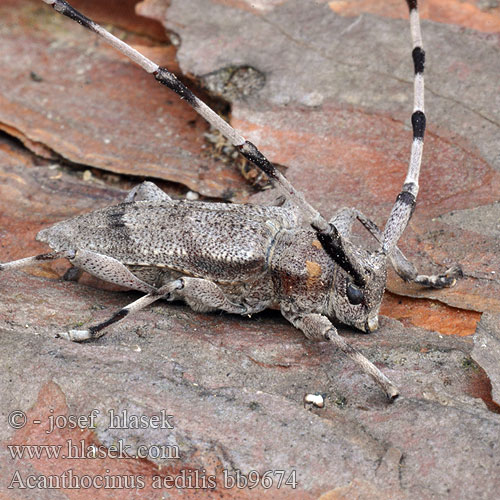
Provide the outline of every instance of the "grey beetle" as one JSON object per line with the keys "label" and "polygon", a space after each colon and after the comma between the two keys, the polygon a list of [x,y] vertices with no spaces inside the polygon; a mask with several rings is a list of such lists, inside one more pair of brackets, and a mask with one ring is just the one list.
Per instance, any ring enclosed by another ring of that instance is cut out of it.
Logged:
{"label": "grey beetle", "polygon": [[[404,280],[435,288],[452,286],[460,275],[460,267],[454,266],[441,275],[421,276],[396,246],[415,208],[426,121],[424,111],[424,56],[416,0],[406,0],[409,6],[415,76],[414,110],[412,115],[413,141],[407,176],[383,231],[356,209],[344,209],[327,222],[253,144],[246,140],[197,97],[168,70],[159,66],[77,11],[63,0],[42,0],[58,11],[99,35],[176,93],[217,129],[249,160],[266,173],[283,196],[284,203],[274,206],[260,206],[194,202],[173,200],[153,184],[147,181],[132,190],[123,203],[58,223],[39,232],[37,239],[47,243],[54,252],[0,264],[0,270],[20,268],[38,261],[67,258],[73,266],[109,282],[144,292],[144,296],[120,310],[108,320],[85,330],[71,330],[58,335],[74,342],[98,338],[106,327],[161,298],[169,300],[183,299],[196,311],[222,310],[231,313],[247,315],[274,307],[309,339],[330,341],[350,357],[381,386],[391,401],[398,396],[398,390],[384,374],[340,337],[330,320],[336,320],[369,333],[377,328],[379,311],[385,287],[388,261]],[[377,251],[370,253],[350,242],[351,225],[359,220],[379,243]]]}

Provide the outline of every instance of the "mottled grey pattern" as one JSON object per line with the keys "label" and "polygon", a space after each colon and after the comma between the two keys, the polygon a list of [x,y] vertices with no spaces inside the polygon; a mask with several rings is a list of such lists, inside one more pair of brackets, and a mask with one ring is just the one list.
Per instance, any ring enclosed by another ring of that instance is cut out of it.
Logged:
{"label": "mottled grey pattern", "polygon": [[[369,278],[363,302],[358,305],[350,304],[345,292],[350,276],[334,264],[318,241],[314,230],[297,227],[297,217],[289,208],[236,205],[165,200],[126,203],[100,210],[58,223],[40,232],[36,239],[46,242],[56,251],[75,250],[77,257],[72,261],[76,266],[108,281],[147,292],[146,284],[158,287],[182,276],[203,278],[220,286],[234,303],[246,304],[252,313],[273,305],[283,304],[297,312],[319,313],[364,330],[369,317],[376,318],[385,284],[385,271],[372,268],[369,254],[360,250],[355,252]],[[90,252],[96,258],[90,263],[81,256]]]}
{"label": "mottled grey pattern", "polygon": [[128,266],[145,267],[163,267],[190,276],[202,277],[220,283],[244,282],[251,281],[267,270],[267,254],[278,230],[295,227],[296,219],[290,212],[278,207],[262,207],[179,201],[165,201],[157,202],[144,201],[133,203],[127,203],[97,211],[62,222],[40,232],[37,237],[55,249],[86,249],[112,257]]}
{"label": "mottled grey pattern", "polygon": [[[47,243],[56,251],[50,257],[65,251],[72,264],[110,282],[146,292],[145,296],[122,310],[109,320],[86,330],[72,330],[61,335],[72,340],[85,340],[128,315],[129,311],[138,310],[160,298],[182,298],[196,310],[207,311],[218,308],[231,313],[248,314],[272,306],[279,306],[283,314],[309,337],[331,341],[375,379],[391,399],[398,397],[398,390],[377,368],[341,338],[329,320],[335,319],[368,332],[377,328],[379,310],[386,281],[387,263],[412,214],[417,193],[425,125],[424,102],[424,58],[416,0],[408,2],[415,69],[414,111],[412,118],[414,137],[407,177],[386,224],[379,249],[373,255],[353,245],[348,236],[354,217],[339,218],[340,230],[323,218],[253,144],[244,138],[199,99],[167,69],[160,67],[82,15],[62,0],[45,0],[59,11],[93,30],[114,47],[132,59],[185,100],[273,181],[288,201],[288,208],[198,203],[170,200],[151,184],[144,184],[131,192],[124,203],[62,222],[40,232],[36,238]],[[424,280],[432,284],[437,280]]]}

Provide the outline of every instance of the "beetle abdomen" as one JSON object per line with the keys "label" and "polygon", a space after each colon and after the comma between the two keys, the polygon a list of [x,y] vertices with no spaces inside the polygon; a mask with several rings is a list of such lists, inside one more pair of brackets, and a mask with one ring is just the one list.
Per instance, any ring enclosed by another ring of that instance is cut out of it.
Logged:
{"label": "beetle abdomen", "polygon": [[37,236],[38,240],[46,242],[55,250],[70,249],[85,249],[115,258],[127,266],[140,266],[166,268],[191,276],[202,277],[217,282],[226,283],[243,281],[248,282],[267,272],[267,255],[277,232],[284,227],[290,227],[296,222],[290,212],[277,207],[267,207],[179,201],[144,201],[117,205],[64,221],[42,231]]}

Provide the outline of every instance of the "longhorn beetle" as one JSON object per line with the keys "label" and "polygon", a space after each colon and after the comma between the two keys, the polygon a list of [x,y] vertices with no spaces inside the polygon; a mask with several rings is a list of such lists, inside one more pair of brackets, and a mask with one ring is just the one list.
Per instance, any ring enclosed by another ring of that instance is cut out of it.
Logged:
{"label": "longhorn beetle", "polygon": [[[265,173],[283,196],[284,203],[273,206],[260,206],[194,202],[172,199],[150,182],[142,183],[130,192],[123,203],[61,222],[39,232],[37,239],[48,244],[54,252],[0,264],[0,270],[19,268],[44,260],[66,258],[76,268],[110,282],[144,292],[143,296],[122,309],[106,321],[84,330],[72,330],[57,335],[75,342],[98,338],[105,328],[161,298],[169,300],[183,299],[196,311],[220,310],[243,315],[256,313],[270,307],[279,308],[284,316],[309,339],[328,340],[351,358],[380,385],[391,401],[398,396],[398,390],[392,382],[339,335],[329,319],[335,319],[366,332],[375,331],[385,285],[388,261],[404,280],[435,288],[453,286],[461,270],[457,265],[440,275],[420,275],[396,246],[413,212],[416,200],[426,121],[424,110],[424,52],[422,45],[417,0],[408,0],[415,76],[414,82],[413,139],[407,176],[383,231],[356,209],[343,209],[329,221],[325,220],[255,146],[244,138],[197,97],[167,69],[159,66],[76,10],[64,0],[43,0],[57,11],[96,33],[177,94],[226,137],[243,155]],[[351,227],[357,218],[380,244],[374,253],[357,247],[350,241]]]}

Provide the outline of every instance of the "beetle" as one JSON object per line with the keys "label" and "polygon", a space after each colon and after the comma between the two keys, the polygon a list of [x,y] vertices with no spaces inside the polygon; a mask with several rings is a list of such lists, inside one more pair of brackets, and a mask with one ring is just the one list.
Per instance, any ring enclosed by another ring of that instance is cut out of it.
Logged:
{"label": "beetle", "polygon": [[[229,313],[248,315],[270,308],[279,309],[284,317],[310,339],[330,341],[351,358],[380,385],[390,400],[398,398],[399,390],[382,372],[343,339],[331,322],[335,320],[368,333],[378,328],[378,315],[386,283],[388,262],[404,280],[435,288],[453,286],[461,272],[457,265],[440,275],[420,275],[396,246],[415,208],[426,121],[424,110],[424,55],[416,0],[408,0],[415,76],[414,110],[412,115],[413,141],[407,176],[383,231],[357,209],[343,209],[329,221],[325,220],[255,146],[244,138],[196,96],[168,70],[159,66],[76,10],[64,0],[43,0],[57,11],[96,33],[177,94],[218,130],[250,161],[265,173],[283,197],[276,205],[266,206],[197,202],[172,199],[151,182],[145,182],[133,189],[122,203],[60,222],[39,232],[36,239],[48,244],[54,252],[0,264],[0,271],[22,267],[44,260],[66,258],[74,266],[106,281],[146,293],[142,297],[123,308],[106,321],[84,330],[71,330],[57,335],[72,341],[91,340],[102,335],[105,328],[159,299],[173,300],[182,299],[195,310],[205,312],[219,309]],[[356,246],[350,241],[351,227],[358,219],[379,243],[377,250],[372,252]]]}

